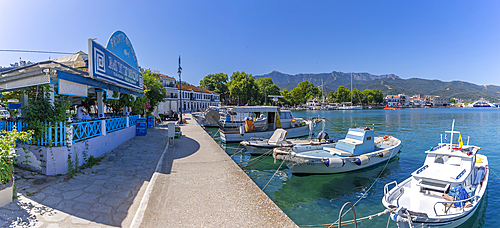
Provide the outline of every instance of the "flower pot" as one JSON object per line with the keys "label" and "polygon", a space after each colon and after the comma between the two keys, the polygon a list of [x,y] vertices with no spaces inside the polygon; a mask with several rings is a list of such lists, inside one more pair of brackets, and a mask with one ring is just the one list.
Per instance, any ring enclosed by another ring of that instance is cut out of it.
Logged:
{"label": "flower pot", "polygon": [[11,202],[12,202],[13,198],[13,190],[14,180],[13,180],[11,181],[10,181],[6,184],[0,184],[0,207],[2,207]]}

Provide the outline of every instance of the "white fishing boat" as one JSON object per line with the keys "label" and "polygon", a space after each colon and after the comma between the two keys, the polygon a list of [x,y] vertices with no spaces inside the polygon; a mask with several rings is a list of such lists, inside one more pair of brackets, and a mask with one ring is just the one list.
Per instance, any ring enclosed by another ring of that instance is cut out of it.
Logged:
{"label": "white fishing boat", "polygon": [[[399,184],[395,181],[387,184],[384,188],[384,195],[382,202],[385,207],[394,210],[391,214],[392,220],[397,222],[399,227],[457,227],[467,221],[477,209],[485,193],[487,186],[489,173],[487,157],[478,153],[481,147],[463,144],[460,132],[454,130],[454,120],[451,131],[444,132],[451,134],[450,143],[439,143],[437,147],[426,151],[427,155],[423,166],[414,171],[409,178]],[[452,144],[454,134],[459,136],[458,144]],[[388,188],[395,185],[392,189]]]}
{"label": "white fishing boat", "polygon": [[252,113],[256,116],[260,116],[263,115],[266,121],[258,126],[251,117],[247,117],[244,124],[240,124],[238,128],[220,128],[219,130],[220,138],[223,143],[229,143],[240,142],[246,140],[250,140],[253,138],[270,138],[276,129],[281,128],[287,130],[287,138],[296,138],[314,134],[317,124],[321,119],[313,118],[309,120],[305,120],[301,118],[294,118],[292,114],[289,110],[279,110],[279,108],[275,106],[241,106],[232,108],[232,112],[239,113]]}
{"label": "white fishing boat", "polygon": [[247,113],[237,113],[233,112],[229,109],[224,110],[222,109],[217,110],[215,109],[211,109],[197,115],[193,115],[197,120],[200,125],[204,127],[215,127],[219,128],[221,127],[225,128],[238,127],[242,124],[245,124],[245,120],[248,118],[252,118],[254,121],[254,125],[265,125],[266,121],[265,117],[255,116],[255,114]]}
{"label": "white fishing boat", "polygon": [[366,168],[383,163],[391,159],[397,155],[401,147],[401,141],[391,136],[374,136],[374,130],[370,128],[358,128],[354,127],[349,129],[345,139],[339,140],[333,148],[327,147],[320,150],[307,151],[303,152],[284,149],[275,149],[273,155],[275,159],[284,161],[290,171],[294,174],[327,174],[340,173],[354,171]]}
{"label": "white fishing boat", "polygon": [[[272,136],[268,139],[253,139],[248,141],[244,141],[240,142],[246,149],[251,155],[257,155],[270,154],[274,148],[284,147],[291,148],[295,147],[299,147],[302,152],[306,148],[309,150],[321,149],[326,146],[330,146],[334,145],[334,140],[329,138],[328,134],[324,130],[319,133],[317,138],[299,139],[286,139],[287,131],[281,128],[275,130]],[[324,128],[324,119],[323,121],[323,130]]]}

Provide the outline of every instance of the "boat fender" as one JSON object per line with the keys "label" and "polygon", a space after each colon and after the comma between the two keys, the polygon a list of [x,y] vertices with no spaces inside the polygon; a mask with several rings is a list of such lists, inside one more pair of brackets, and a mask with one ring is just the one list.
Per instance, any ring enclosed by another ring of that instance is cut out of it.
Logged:
{"label": "boat fender", "polygon": [[379,157],[384,158],[385,158],[391,155],[390,151],[386,150],[379,152],[378,155]]}
{"label": "boat fender", "polygon": [[328,158],[322,161],[324,162],[324,163],[327,167],[332,168],[341,168],[343,167],[345,163],[343,159],[337,158]]}
{"label": "boat fender", "polygon": [[369,157],[364,155],[360,155],[362,156],[358,156],[354,161],[354,163],[358,165],[359,166],[367,164],[369,161]]}
{"label": "boat fender", "polygon": [[387,139],[388,137],[386,134],[383,138],[383,139]]}
{"label": "boat fender", "polygon": [[243,136],[245,132],[245,129],[243,125],[241,124],[240,123],[239,130],[240,134]]}
{"label": "boat fender", "polygon": [[408,221],[407,219],[400,216],[396,213],[392,215],[391,214],[391,219],[396,222],[399,223],[407,223]]}

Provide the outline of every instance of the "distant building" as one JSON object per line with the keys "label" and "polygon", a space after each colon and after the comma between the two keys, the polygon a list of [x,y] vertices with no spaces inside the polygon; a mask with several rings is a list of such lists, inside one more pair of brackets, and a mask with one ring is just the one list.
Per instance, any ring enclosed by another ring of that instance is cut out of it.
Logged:
{"label": "distant building", "polygon": [[[189,85],[182,85],[182,93],[179,86],[176,82],[175,78],[155,72],[156,75],[158,75],[158,81],[161,83],[165,90],[165,97],[164,102],[160,103],[156,109],[158,113],[154,114],[170,114],[169,110],[170,111],[179,112],[179,107],[183,106],[183,111],[198,111],[209,108],[211,106],[220,106],[220,95],[209,90],[203,89],[195,86]],[[182,96],[182,104],[184,105],[179,105],[181,94]]]}
{"label": "distant building", "polygon": [[[182,103],[181,107],[185,111],[198,111],[209,108],[211,106],[220,106],[221,102],[220,101],[220,95],[217,93],[191,85],[182,85],[182,90],[178,96],[182,96]],[[179,84],[177,87],[180,90]]]}
{"label": "distant building", "polygon": [[423,107],[426,105],[426,101],[425,98],[410,98],[410,104],[415,107]]}
{"label": "distant building", "polygon": [[165,97],[164,102],[160,103],[158,107],[158,112],[164,114],[170,114],[169,111],[173,111],[178,112],[179,95],[179,91],[176,86],[176,82],[175,78],[161,74],[159,74],[159,82],[161,83],[165,90],[165,94],[166,98]]}
{"label": "distant building", "polygon": [[432,96],[431,98],[431,102],[432,106],[443,106],[447,107],[451,105],[450,101],[451,100],[447,98],[443,98],[439,96]]}
{"label": "distant building", "polygon": [[410,97],[407,95],[403,94],[400,94],[396,95],[387,95],[384,99],[386,105],[391,106],[393,107],[398,106],[406,107],[410,105]]}

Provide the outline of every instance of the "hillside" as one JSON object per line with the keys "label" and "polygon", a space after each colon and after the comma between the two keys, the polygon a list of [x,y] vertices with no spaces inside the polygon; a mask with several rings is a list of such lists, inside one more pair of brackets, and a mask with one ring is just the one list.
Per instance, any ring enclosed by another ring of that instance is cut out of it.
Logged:
{"label": "hillside", "polygon": [[[439,80],[432,80],[416,78],[402,79],[398,76],[393,74],[381,75],[374,75],[367,73],[353,73],[353,87],[360,90],[369,89],[378,89],[382,91],[384,95],[391,94],[398,94],[403,93],[409,95],[417,94],[428,95],[434,95],[449,98],[460,98],[469,101],[474,101],[483,98],[496,103],[500,102],[500,86],[488,85],[490,86],[482,86],[471,83],[459,81],[444,82]],[[291,75],[282,73],[277,71],[274,71],[268,74],[254,76],[257,77],[268,77],[272,79],[274,83],[283,88],[290,90],[296,87],[298,83],[307,80],[318,86],[324,85],[326,91],[335,90],[340,86],[345,86],[350,88],[350,73],[336,72],[316,74],[301,74]]]}

